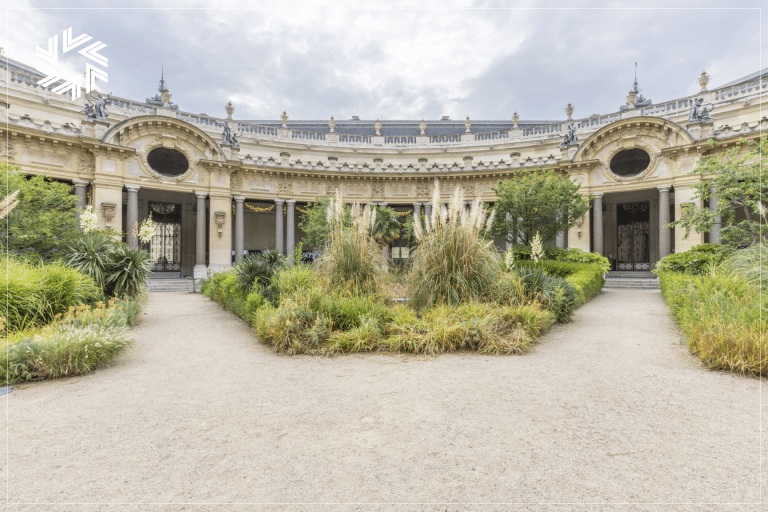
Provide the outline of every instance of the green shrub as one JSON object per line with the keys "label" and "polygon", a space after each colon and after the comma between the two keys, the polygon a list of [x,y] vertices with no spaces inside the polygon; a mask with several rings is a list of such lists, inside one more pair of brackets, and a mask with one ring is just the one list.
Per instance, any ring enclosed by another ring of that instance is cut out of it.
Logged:
{"label": "green shrub", "polygon": [[[600,292],[605,283],[603,269],[600,264],[580,263],[544,260],[538,264],[546,273],[566,279],[575,289],[577,293],[577,298],[576,307],[586,302]],[[534,262],[529,262],[523,261],[515,266],[521,268],[528,266],[532,266]]]}
{"label": "green shrub", "polygon": [[89,304],[99,299],[100,294],[92,279],[58,262],[50,263],[31,264],[14,258],[6,257],[0,264],[0,271],[8,278],[0,280],[0,295],[6,298],[5,322],[8,333],[34,326],[50,323],[57,314],[62,314],[71,306],[85,303]]}
{"label": "green shrub", "polygon": [[287,299],[277,308],[268,305],[258,310],[254,317],[254,324],[256,331],[262,342],[272,347],[277,352],[293,355],[306,353],[311,354],[319,353],[321,346],[329,337],[331,333],[331,324],[330,320],[319,314],[308,306],[295,302],[291,299]]}
{"label": "green shrub", "polygon": [[708,273],[710,268],[719,264],[734,250],[730,247],[716,244],[701,244],[683,252],[675,253],[668,255],[657,262],[653,271],[657,275],[663,272],[680,272],[693,275],[700,275]]}
{"label": "green shrub", "polygon": [[569,248],[568,250],[554,259],[558,261],[574,263],[584,263],[596,265],[604,272],[609,272],[610,268],[609,260],[605,257],[597,253],[583,251],[577,248]]}
{"label": "green shrub", "polygon": [[[501,259],[504,260],[507,252],[512,252],[515,261],[528,261],[532,260],[532,253],[530,245],[514,244],[507,249]],[[567,254],[567,250],[553,246],[543,246],[544,254],[544,258],[547,260],[559,260]]]}
{"label": "green shrub", "polygon": [[568,280],[553,273],[546,272],[542,266],[525,264],[514,268],[512,273],[518,276],[523,286],[526,299],[531,302],[538,302],[545,308],[553,313],[558,322],[567,322],[570,318],[574,309],[580,304],[580,298],[576,289]]}
{"label": "green shrub", "polygon": [[744,374],[760,375],[768,371],[768,353],[762,345],[763,334],[768,328],[768,309],[759,288],[740,277],[725,274],[695,275],[667,271],[659,273],[659,277],[662,293],[687,339],[691,352],[698,355],[710,368],[732,371]]}
{"label": "green shrub", "polygon": [[390,325],[386,331],[390,335],[381,343],[392,351],[410,352],[431,355],[460,350],[473,350],[490,354],[518,354],[526,352],[536,340],[538,335],[553,324],[552,315],[533,306],[513,306],[503,307],[486,303],[464,303],[457,306],[440,305],[425,311],[423,318],[413,322],[400,322],[398,326]]}
{"label": "green shrub", "polygon": [[297,294],[301,294],[306,290],[310,290],[320,286],[320,278],[314,267],[307,265],[296,265],[284,269],[278,272],[273,279],[277,297],[281,300],[284,298],[293,297]]}

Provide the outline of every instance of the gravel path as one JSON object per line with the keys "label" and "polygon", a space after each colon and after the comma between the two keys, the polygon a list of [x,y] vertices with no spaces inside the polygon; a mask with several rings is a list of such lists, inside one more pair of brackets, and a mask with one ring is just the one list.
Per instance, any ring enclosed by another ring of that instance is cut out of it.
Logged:
{"label": "gravel path", "polygon": [[[0,457],[8,493],[1,498],[9,510],[110,510],[407,511],[768,510],[760,501],[760,391],[768,388],[757,379],[709,371],[687,351],[658,291],[607,290],[577,311],[572,324],[555,326],[528,355],[494,357],[463,354],[432,357],[368,355],[333,358],[277,356],[259,343],[248,326],[199,294],[150,293],[140,324],[132,330],[136,342],[110,367],[85,376],[18,386],[3,398],[8,451]],[[768,503],[768,485],[763,477],[764,500]]]}

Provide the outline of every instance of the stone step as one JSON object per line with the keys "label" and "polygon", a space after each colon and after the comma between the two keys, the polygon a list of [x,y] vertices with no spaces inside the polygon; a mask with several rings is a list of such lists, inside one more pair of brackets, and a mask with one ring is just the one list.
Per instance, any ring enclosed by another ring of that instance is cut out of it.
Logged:
{"label": "stone step", "polygon": [[194,283],[192,279],[180,278],[173,279],[165,278],[159,279],[148,279],[147,284],[147,290],[153,292],[192,292],[194,286],[195,292],[199,286],[199,283]]}
{"label": "stone step", "polygon": [[621,278],[619,279],[615,278],[613,279],[607,279],[604,288],[617,289],[660,289],[659,284],[657,279],[638,278],[636,279]]}

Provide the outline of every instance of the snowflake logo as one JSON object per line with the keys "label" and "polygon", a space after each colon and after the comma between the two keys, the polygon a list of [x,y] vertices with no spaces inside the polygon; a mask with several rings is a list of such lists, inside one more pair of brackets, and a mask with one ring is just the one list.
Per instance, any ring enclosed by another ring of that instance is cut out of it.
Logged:
{"label": "snowflake logo", "polygon": [[[79,98],[82,80],[81,76],[66,76],[70,74],[59,66],[59,60],[58,33],[48,39],[48,50],[36,46],[36,67],[46,75],[36,83],[42,87],[47,87],[59,82],[64,82],[51,89],[52,93],[63,94],[70,93],[72,101]],[[62,31],[62,54],[65,54],[85,44],[94,38],[86,34],[82,34],[75,38],[72,37],[72,27]],[[109,81],[107,72],[86,61],[85,66],[85,82],[86,93],[93,91],[97,80]],[[80,54],[104,68],[108,67],[108,59],[97,52],[108,46],[100,41],[96,42],[78,50]]]}

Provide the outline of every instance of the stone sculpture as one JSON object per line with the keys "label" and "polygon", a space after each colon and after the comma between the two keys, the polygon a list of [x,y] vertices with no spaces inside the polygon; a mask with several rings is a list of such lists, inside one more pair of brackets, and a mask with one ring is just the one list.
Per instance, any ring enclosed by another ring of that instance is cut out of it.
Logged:
{"label": "stone sculpture", "polygon": [[692,102],[689,118],[689,122],[705,122],[714,120],[714,117],[711,115],[712,107],[708,108],[702,108],[703,98],[698,98]]}
{"label": "stone sculpture", "polygon": [[574,124],[570,124],[568,127],[568,130],[563,140],[558,147],[562,148],[567,147],[574,144],[578,144],[578,141]]}

